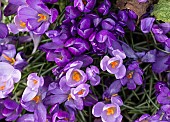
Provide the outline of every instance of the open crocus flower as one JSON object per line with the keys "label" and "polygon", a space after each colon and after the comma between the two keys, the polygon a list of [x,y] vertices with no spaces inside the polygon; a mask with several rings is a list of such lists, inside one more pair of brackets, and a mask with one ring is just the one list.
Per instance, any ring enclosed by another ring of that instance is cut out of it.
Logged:
{"label": "open crocus flower", "polygon": [[102,121],[105,122],[121,122],[122,118],[123,118],[121,114],[120,113],[120,107],[116,104],[104,104],[103,102],[99,102],[93,106],[92,113],[95,117],[101,117]]}
{"label": "open crocus flower", "polygon": [[84,71],[74,68],[72,68],[68,70],[66,74],[66,84],[71,87],[74,87],[86,82],[87,81],[87,77],[85,73],[84,72]]}
{"label": "open crocus flower", "polygon": [[19,19],[20,19],[21,24],[25,26],[26,24],[26,26],[29,30],[34,32],[36,34],[43,34],[48,28],[51,22],[52,24],[56,19],[58,15],[58,11],[55,9],[48,9],[47,5],[46,7],[45,4],[40,0],[26,0],[26,4],[27,2],[28,6],[20,6],[18,9],[18,14],[17,14]]}
{"label": "open crocus flower", "polygon": [[160,92],[158,96],[157,95],[157,100],[159,104],[161,104],[165,105],[166,104],[170,104],[170,98],[169,100],[170,95],[170,91],[168,87],[164,86],[160,88]]}
{"label": "open crocus flower", "polygon": [[9,64],[4,62],[0,62],[0,98],[4,98],[8,96],[9,92],[10,94],[14,88],[14,83],[17,83],[21,78],[21,72],[13,67],[13,66]]}
{"label": "open crocus flower", "polygon": [[114,74],[115,74],[116,79],[120,79],[124,77],[126,73],[126,69],[124,65],[123,64],[123,59],[127,58],[126,57],[126,55],[122,52],[118,50],[114,50],[113,53],[113,55],[116,57],[110,58],[107,56],[103,56],[105,57],[101,60],[100,65],[101,69],[104,71],[106,71],[106,69],[109,73]]}
{"label": "open crocus flower", "polygon": [[126,76],[122,79],[121,80],[122,85],[126,85],[127,83],[127,88],[131,90],[135,89],[136,88],[136,84],[139,85],[141,85],[143,83],[142,79],[143,71],[140,69],[139,64],[138,62],[134,62],[128,66],[128,68]]}
{"label": "open crocus flower", "polygon": [[74,0],[74,7],[77,7],[81,12],[85,12],[86,13],[91,11],[94,7],[96,3],[96,0]]}

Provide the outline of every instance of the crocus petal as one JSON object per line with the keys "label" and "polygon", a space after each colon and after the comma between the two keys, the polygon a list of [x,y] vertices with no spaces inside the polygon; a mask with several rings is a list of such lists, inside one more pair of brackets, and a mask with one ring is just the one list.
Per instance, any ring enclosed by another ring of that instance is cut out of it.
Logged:
{"label": "crocus petal", "polygon": [[105,57],[101,60],[100,64],[100,68],[104,71],[106,71],[106,69],[107,63],[110,58],[107,56],[103,56]]}
{"label": "crocus petal", "polygon": [[122,65],[119,69],[119,70],[115,75],[116,79],[120,79],[124,77],[126,73],[126,69],[124,65]]}
{"label": "crocus petal", "polygon": [[133,77],[134,81],[137,85],[141,85],[143,82],[142,83],[142,78],[140,74],[138,73],[134,73]]}
{"label": "crocus petal", "polygon": [[0,23],[0,38],[5,38],[6,37],[8,33],[8,29],[6,25],[2,23]]}
{"label": "crocus petal", "polygon": [[93,106],[92,110],[92,114],[96,117],[100,117],[102,113],[103,109],[103,107],[106,105],[102,102],[99,102]]}

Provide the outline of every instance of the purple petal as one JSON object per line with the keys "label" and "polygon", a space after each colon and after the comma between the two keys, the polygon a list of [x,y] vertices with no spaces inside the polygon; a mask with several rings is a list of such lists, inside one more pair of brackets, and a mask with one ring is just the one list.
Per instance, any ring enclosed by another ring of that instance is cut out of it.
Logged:
{"label": "purple petal", "polygon": [[147,17],[149,18],[145,18],[141,20],[141,29],[143,33],[149,33],[150,32],[153,25],[153,23],[155,20],[155,18],[151,17]]}
{"label": "purple petal", "polygon": [[99,102],[93,106],[92,110],[92,114],[96,117],[100,117],[102,113],[103,109],[103,107],[106,105],[102,102]]}

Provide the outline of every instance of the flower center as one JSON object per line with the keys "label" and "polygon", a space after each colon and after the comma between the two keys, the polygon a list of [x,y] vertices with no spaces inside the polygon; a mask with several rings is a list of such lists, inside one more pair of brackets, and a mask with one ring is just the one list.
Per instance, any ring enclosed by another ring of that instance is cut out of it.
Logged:
{"label": "flower center", "polygon": [[114,61],[110,63],[110,64],[112,68],[116,68],[118,66],[119,62],[120,61]]}
{"label": "flower center", "polygon": [[38,22],[42,21],[46,21],[47,20],[47,16],[43,14],[39,14],[38,15],[40,18],[39,17]]}
{"label": "flower center", "polygon": [[76,94],[81,95],[83,94],[85,90],[83,89],[81,90]]}
{"label": "flower center", "polygon": [[113,115],[115,113],[116,109],[115,107],[111,107],[107,109],[107,115]]}
{"label": "flower center", "polygon": [[33,80],[34,85],[35,85],[39,82],[37,80]]}
{"label": "flower center", "polygon": [[129,79],[131,79],[133,77],[133,73],[135,72],[132,71],[130,72],[125,76]]}
{"label": "flower center", "polygon": [[0,91],[4,90],[5,89],[5,85],[1,86],[0,87]]}
{"label": "flower center", "polygon": [[11,58],[4,54],[2,54],[3,57],[13,65],[15,63],[15,59],[13,58]]}
{"label": "flower center", "polygon": [[72,97],[71,94],[69,94],[67,98],[68,102]]}
{"label": "flower center", "polygon": [[83,4],[86,5],[87,3],[87,1],[86,0],[82,0]]}
{"label": "flower center", "polygon": [[77,82],[79,82],[81,79],[81,75],[78,71],[74,71],[72,77],[73,80]]}
{"label": "flower center", "polygon": [[26,23],[21,21],[20,20],[20,25],[23,29],[24,28],[26,27]]}
{"label": "flower center", "polygon": [[42,96],[38,95],[36,96],[32,99],[32,100],[36,102],[37,103],[39,103],[41,99],[41,97]]}

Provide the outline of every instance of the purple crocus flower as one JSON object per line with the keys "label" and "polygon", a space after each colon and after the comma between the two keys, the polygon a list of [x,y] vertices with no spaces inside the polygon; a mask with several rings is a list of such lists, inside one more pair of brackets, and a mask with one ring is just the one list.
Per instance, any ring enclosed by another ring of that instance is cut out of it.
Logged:
{"label": "purple crocus flower", "polygon": [[42,121],[42,122],[46,121],[46,116],[47,112],[46,108],[43,103],[43,99],[45,98],[46,92],[47,89],[45,87],[41,87],[44,85],[44,79],[42,77],[38,77],[36,73],[33,73],[29,75],[27,79],[27,86],[23,93],[21,101],[21,104],[23,108],[30,112],[34,112],[34,115],[35,121]]}
{"label": "purple crocus flower", "polygon": [[160,115],[156,114],[152,116],[151,116],[148,114],[143,114],[139,119],[134,122],[167,122],[165,121],[160,121]]}
{"label": "purple crocus flower", "polygon": [[70,52],[74,55],[76,56],[80,55],[86,51],[89,50],[90,47],[87,41],[81,38],[72,38],[68,40],[67,40],[65,44],[65,48],[66,46]]}
{"label": "purple crocus flower", "polygon": [[93,32],[93,28],[91,26],[92,23],[90,18],[89,17],[86,17],[82,18],[78,25],[77,31],[79,35],[85,39],[89,38],[90,34]]}
{"label": "purple crocus flower", "polygon": [[149,0],[138,0],[138,2],[143,3],[147,2]]}
{"label": "purple crocus flower", "polygon": [[170,95],[170,91],[169,88],[164,86],[165,87],[161,87],[160,89],[160,93],[157,97],[158,104],[159,103],[165,105],[166,104],[170,104],[170,98],[169,100]]}
{"label": "purple crocus flower", "polygon": [[126,85],[127,84],[128,89],[132,90],[136,88],[136,84],[139,85],[141,85],[143,83],[141,75],[143,75],[143,71],[140,69],[139,64],[138,62],[131,62],[133,63],[128,66],[128,67],[126,76],[123,78],[121,80],[122,85]]}
{"label": "purple crocus flower", "polygon": [[115,103],[119,105],[119,106],[123,105],[123,102],[121,98],[118,94],[118,93],[120,90],[122,86],[120,80],[117,80],[113,82],[109,87],[103,94],[103,96],[102,96],[104,100],[109,101],[111,101],[111,103]]}
{"label": "purple crocus flower", "polygon": [[126,55],[122,52],[119,50],[113,50],[113,53],[114,57],[110,58],[107,56],[103,56],[105,57],[101,60],[100,65],[101,69],[104,71],[106,71],[106,69],[109,73],[114,74],[115,74],[116,79],[120,79],[124,77],[126,73],[126,69],[124,65],[123,64],[123,59],[127,58],[126,57]]}
{"label": "purple crocus flower", "polygon": [[92,67],[87,67],[86,69],[87,79],[90,80],[90,84],[93,86],[95,86],[99,84],[100,82],[100,76],[98,75],[99,73],[99,69],[95,66],[90,66]]}
{"label": "purple crocus flower", "polygon": [[13,67],[13,66],[5,62],[0,62],[0,76],[1,74],[0,79],[0,98],[4,98],[8,96],[9,92],[10,94],[14,88],[14,83],[17,83],[21,78],[21,72]]}
{"label": "purple crocus flower", "polygon": [[167,84],[166,83],[162,81],[158,81],[155,85],[154,87],[156,91],[156,94],[159,94],[161,91],[162,86],[163,87],[167,87]]}
{"label": "purple crocus flower", "polygon": [[71,87],[74,87],[86,82],[87,80],[87,75],[83,72],[85,71],[79,70],[81,69],[72,68],[70,69],[66,72],[66,84]]}
{"label": "purple crocus flower", "polygon": [[74,7],[77,7],[81,12],[85,12],[86,13],[91,11],[94,7],[96,3],[96,0],[74,0]]}
{"label": "purple crocus flower", "polygon": [[102,121],[105,122],[121,122],[123,117],[122,116],[120,113],[120,107],[116,104],[104,104],[103,102],[99,102],[93,106],[92,113],[95,117],[101,117]]}
{"label": "purple crocus flower", "polygon": [[5,118],[6,121],[15,121],[21,113],[22,112],[22,108],[21,105],[20,105],[13,100],[12,100],[8,98],[3,101],[3,106],[1,112],[1,113]]}
{"label": "purple crocus flower", "polygon": [[153,31],[156,40],[160,42],[162,42],[166,44],[168,47],[170,44],[169,43],[169,39],[167,35],[166,35],[169,31],[170,33],[170,23],[163,23],[156,25],[155,23],[152,28],[152,33]]}
{"label": "purple crocus flower", "polygon": [[103,29],[106,30],[113,30],[115,27],[115,21],[114,20],[110,18],[107,18],[103,20],[101,24]]}
{"label": "purple crocus flower", "polygon": [[52,24],[56,19],[58,15],[58,11],[55,9],[48,9],[46,5],[40,0],[26,0],[26,2],[28,6],[20,6],[18,9],[18,16],[21,21],[23,22],[21,23],[25,23],[27,28],[31,31],[32,31],[36,34],[43,34],[48,28],[51,22]]}
{"label": "purple crocus flower", "polygon": [[109,12],[110,6],[111,8],[111,4],[110,0],[103,0],[105,1],[101,3],[98,8],[98,12],[104,15],[107,15]]}
{"label": "purple crocus flower", "polygon": [[141,29],[143,33],[149,33],[151,31],[153,24],[155,20],[155,18],[151,17],[147,17],[149,18],[145,18],[141,20]]}

